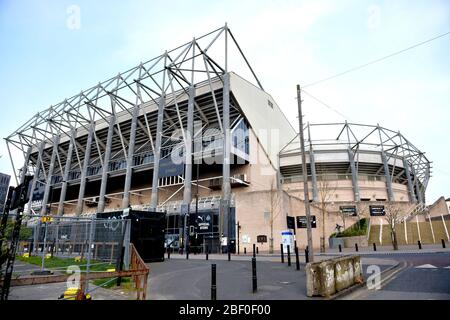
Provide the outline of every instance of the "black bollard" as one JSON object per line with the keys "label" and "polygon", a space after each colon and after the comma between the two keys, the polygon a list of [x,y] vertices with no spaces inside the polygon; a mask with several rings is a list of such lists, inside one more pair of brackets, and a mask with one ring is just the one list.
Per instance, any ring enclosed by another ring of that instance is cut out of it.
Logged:
{"label": "black bollard", "polygon": [[252,259],[252,286],[253,292],[254,294],[257,290],[257,281],[256,264],[256,259],[254,256]]}
{"label": "black bollard", "polygon": [[339,252],[342,252],[342,248],[340,243],[339,246]]}
{"label": "black bollard", "polygon": [[231,261],[231,252],[229,248],[227,249],[228,253],[228,261]]}
{"label": "black bollard", "polygon": [[209,253],[210,252],[206,251],[206,260],[209,260]]}
{"label": "black bollard", "polygon": [[441,239],[442,247],[445,248],[446,248],[445,242],[444,239]]}
{"label": "black bollard", "polygon": [[244,247],[244,255],[248,254],[246,252],[246,247]]}
{"label": "black bollard", "polygon": [[418,240],[418,245],[420,251],[422,249],[422,245],[420,240]]}
{"label": "black bollard", "polygon": [[308,247],[306,247],[305,252],[305,262],[308,263],[309,263],[309,252]]}
{"label": "black bollard", "polygon": [[292,266],[291,265],[291,247],[289,244],[287,248],[288,250],[288,267]]}
{"label": "black bollard", "polygon": [[358,245],[359,244],[355,243],[355,248],[356,252],[360,251],[358,249]]}
{"label": "black bollard", "polygon": [[256,258],[256,246],[257,245],[253,244],[253,257]]}
{"label": "black bollard", "polygon": [[217,287],[216,286],[216,264],[212,264],[211,267],[211,300],[216,300]]}
{"label": "black bollard", "polygon": [[377,251],[376,244],[377,243],[373,243],[373,250],[376,251]]}
{"label": "black bollard", "polygon": [[296,264],[296,270],[300,270],[299,257],[298,247],[295,247]]}
{"label": "black bollard", "polygon": [[167,254],[167,258],[170,259],[170,245],[168,248]]}
{"label": "black bollard", "polygon": [[256,247],[256,254],[259,254],[259,247]]}
{"label": "black bollard", "polygon": [[281,263],[284,263],[284,255],[283,248],[283,244],[280,244],[281,254]]}

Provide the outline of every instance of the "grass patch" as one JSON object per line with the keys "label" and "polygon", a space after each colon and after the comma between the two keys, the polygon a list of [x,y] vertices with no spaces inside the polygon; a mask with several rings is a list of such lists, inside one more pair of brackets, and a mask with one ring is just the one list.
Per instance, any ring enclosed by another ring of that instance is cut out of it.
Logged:
{"label": "grass patch", "polygon": [[362,219],[361,219],[350,227],[343,231],[343,232],[338,233],[334,233],[329,237],[337,237],[335,238],[345,237],[362,236],[367,234],[368,224],[368,219],[364,218]]}
{"label": "grass patch", "polygon": [[[62,269],[71,266],[75,265],[79,267],[82,272],[86,270],[87,259],[83,259],[82,261],[78,262],[73,258],[65,258],[53,257],[48,259],[45,259],[44,264],[46,269]],[[109,263],[97,264],[102,262],[99,261],[91,260],[91,264],[90,271],[105,271],[111,268],[115,268],[115,265]],[[16,259],[20,261],[28,263],[34,265],[41,266],[42,260],[42,256],[32,256],[28,258],[25,258],[21,256],[17,256]]]}
{"label": "grass patch", "polygon": [[[103,279],[97,279],[92,281],[93,284],[97,286],[100,286],[104,288],[112,288],[116,287],[117,282],[117,278],[116,277],[113,281],[112,278],[105,278]],[[131,277],[123,277],[121,281],[121,286],[119,287],[126,288],[132,288]]]}
{"label": "grass patch", "polygon": [[[75,265],[79,267],[82,272],[86,270],[87,259],[83,259],[82,261],[78,262],[73,258],[64,258],[54,257],[49,259],[45,259],[45,269],[63,269]],[[94,285],[103,287],[104,288],[112,288],[116,287],[117,279],[112,280],[112,278],[103,278],[101,279],[96,279],[91,281]],[[92,264],[89,271],[106,271],[109,269],[115,268],[115,265],[109,263],[99,264],[96,263],[102,263],[99,261],[91,260]],[[41,266],[42,260],[42,256],[32,256],[28,258],[24,258],[21,256],[17,256],[16,259],[23,262],[38,266]],[[120,288],[127,289],[132,289],[133,285],[131,281],[131,277],[123,277],[122,279]],[[106,284],[104,283],[109,282]]]}

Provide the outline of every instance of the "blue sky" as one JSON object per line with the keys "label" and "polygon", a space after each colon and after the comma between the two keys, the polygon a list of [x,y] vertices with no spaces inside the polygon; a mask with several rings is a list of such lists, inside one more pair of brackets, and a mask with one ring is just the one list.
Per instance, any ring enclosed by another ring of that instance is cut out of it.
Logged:
{"label": "blue sky", "polygon": [[[29,0],[17,1],[0,0],[0,136],[5,137],[38,112],[97,83],[180,44],[227,23],[246,54],[267,92],[271,93],[288,117],[295,121],[296,112],[295,87],[296,83],[307,84],[402,49],[450,30],[450,1],[260,1],[61,1]],[[450,196],[450,150],[448,140],[450,136],[450,35],[369,67],[308,88],[308,92],[330,105],[352,121],[370,124],[377,123],[391,129],[400,131],[433,161],[433,174],[427,193],[428,201],[434,201],[439,195]],[[344,121],[343,117],[305,96],[304,107],[307,121],[314,122]],[[12,171],[4,141],[0,146],[0,171],[11,175]],[[67,24],[72,15],[67,10],[73,5],[80,9],[80,28],[70,29]]]}

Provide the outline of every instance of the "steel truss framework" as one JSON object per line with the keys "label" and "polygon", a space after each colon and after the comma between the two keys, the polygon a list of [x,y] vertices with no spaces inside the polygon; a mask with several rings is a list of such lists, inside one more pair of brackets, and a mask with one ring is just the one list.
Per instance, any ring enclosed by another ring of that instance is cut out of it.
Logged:
{"label": "steel truss framework", "polygon": [[[389,198],[393,201],[392,181],[400,181],[400,176],[405,177],[401,182],[407,185],[411,201],[425,202],[425,193],[431,174],[431,163],[422,151],[417,148],[404,136],[398,131],[391,130],[378,125],[369,125],[345,122],[341,123],[306,124],[304,128],[305,133],[306,147],[310,157],[311,163],[309,175],[312,175],[313,185],[317,178],[319,166],[314,162],[314,151],[325,150],[329,151],[347,149],[349,153],[349,166],[346,170],[352,174],[356,202],[360,200],[357,179],[358,173],[364,170],[360,169],[359,155],[361,151],[381,153],[382,163],[378,168],[374,168],[374,175],[384,174]],[[280,157],[300,152],[298,135],[280,151]],[[394,165],[388,165],[390,159],[396,159],[402,161],[402,166],[397,168],[394,161]],[[314,186],[314,193],[317,194],[317,186]]]}
{"label": "steel truss framework", "polygon": [[[34,174],[33,191],[40,183],[45,187],[41,215],[46,213],[52,185],[59,185],[61,189],[58,213],[63,211],[68,182],[75,181],[80,185],[76,214],[82,213],[87,178],[95,173],[102,178],[97,210],[101,212],[105,208],[107,180],[112,171],[125,170],[125,185],[123,195],[123,208],[129,205],[131,177],[135,165],[152,163],[153,174],[150,209],[156,209],[158,202],[159,161],[168,155],[164,151],[173,148],[174,141],[173,132],[183,128],[177,142],[184,144],[185,174],[182,180],[184,189],[183,212],[187,213],[191,202],[192,166],[192,144],[199,132],[208,128],[216,128],[220,133],[223,148],[222,197],[224,212],[228,212],[231,198],[230,183],[230,131],[242,118],[241,112],[230,92],[229,65],[231,49],[238,53],[234,58],[247,68],[258,86],[263,89],[230,29],[226,25],[219,28],[124,72],[38,113],[5,139],[17,181],[30,172]],[[24,163],[17,171],[11,149],[16,148],[23,153]],[[202,123],[202,128],[193,128],[196,120]]]}

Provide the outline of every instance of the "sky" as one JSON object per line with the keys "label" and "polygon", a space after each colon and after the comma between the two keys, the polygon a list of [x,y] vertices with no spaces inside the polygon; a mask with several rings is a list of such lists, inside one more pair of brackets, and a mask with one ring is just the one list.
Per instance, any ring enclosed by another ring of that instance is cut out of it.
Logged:
{"label": "sky", "polygon": [[[356,0],[324,1],[267,1],[262,0],[194,1],[105,1],[0,0],[0,137],[5,138],[35,114],[98,83],[181,44],[217,28],[227,23],[254,69],[264,88],[275,100],[296,128],[297,115],[296,84],[305,85],[379,58],[450,31],[450,1],[429,0],[366,1]],[[328,105],[331,109],[307,96],[303,96],[304,120],[312,123],[348,121],[382,126],[402,133],[433,162],[432,176],[427,191],[427,202],[432,202],[441,196],[450,197],[450,35],[348,74],[305,88],[308,92]],[[13,175],[6,144],[3,140],[0,144],[0,171]]]}

